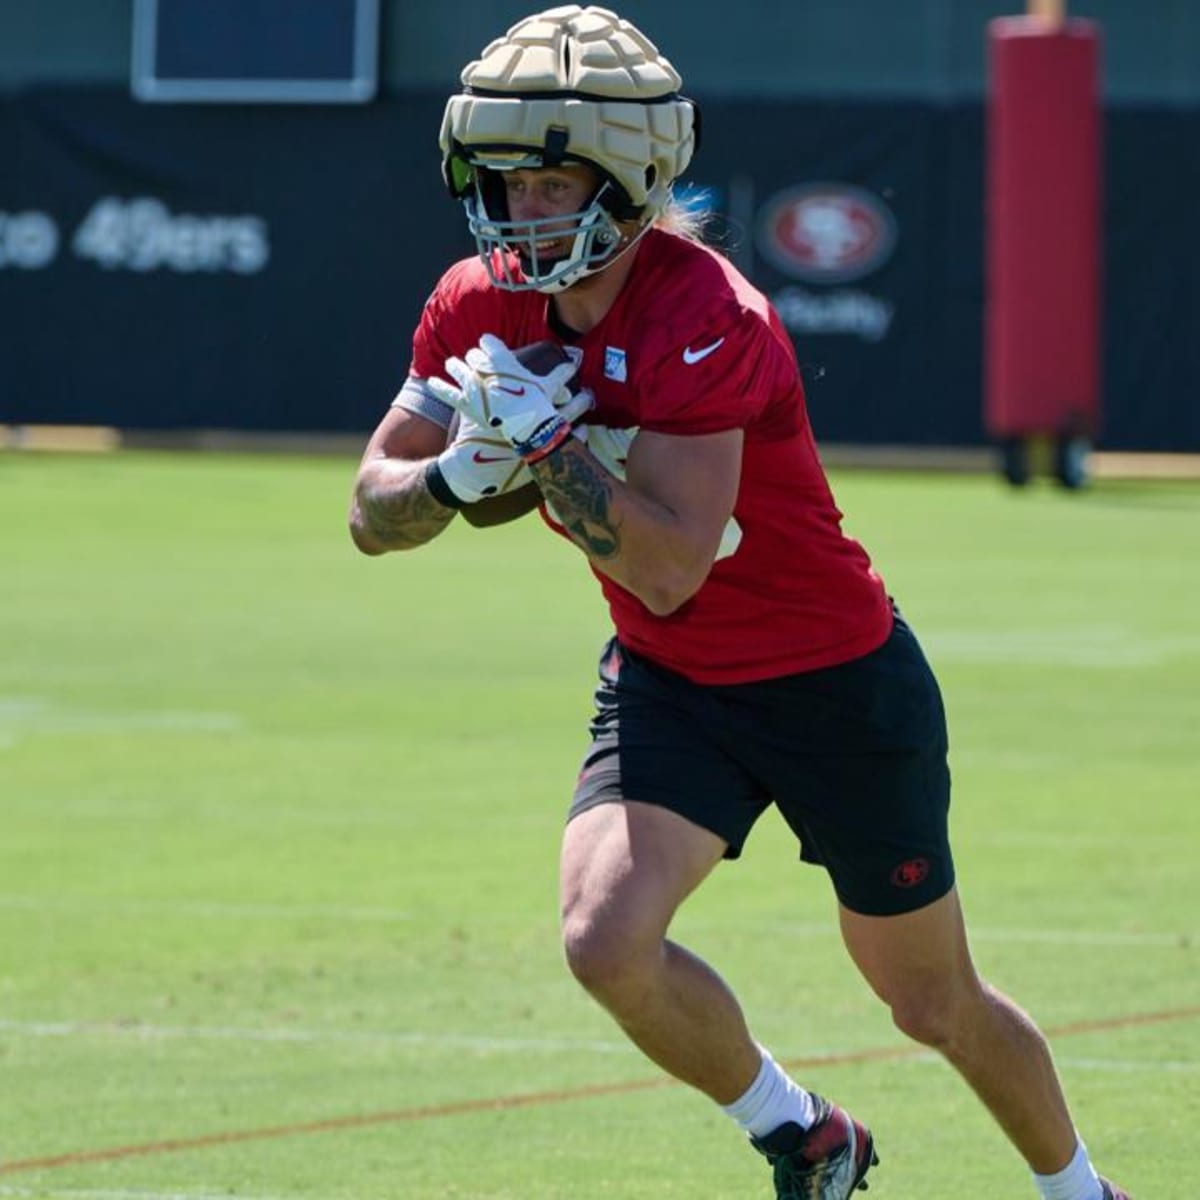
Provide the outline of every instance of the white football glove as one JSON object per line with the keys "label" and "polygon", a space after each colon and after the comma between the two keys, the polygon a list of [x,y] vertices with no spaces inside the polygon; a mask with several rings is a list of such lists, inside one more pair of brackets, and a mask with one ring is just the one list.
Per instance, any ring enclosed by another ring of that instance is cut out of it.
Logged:
{"label": "white football glove", "polygon": [[532,478],[523,460],[506,440],[477,424],[470,416],[460,413],[454,440],[436,459],[438,470],[447,487],[462,504],[474,503],[491,496],[499,495],[530,482]]}
{"label": "white football glove", "polygon": [[[464,393],[470,390],[479,391],[479,383],[472,375],[466,379],[466,388],[457,388],[436,377],[426,380],[425,385],[439,400],[456,410],[458,423],[453,441],[433,462],[426,474],[426,482],[435,498],[447,506],[456,508],[513,490],[533,480],[524,459],[508,440],[478,422],[471,414],[471,404]],[[592,407],[595,399],[589,389],[583,389],[575,396],[563,388],[561,394],[566,403],[559,413],[568,425]]]}
{"label": "white football glove", "polygon": [[637,427],[627,428],[610,428],[594,425],[580,425],[573,429],[573,436],[587,446],[595,459],[611,474],[623,482],[626,477],[626,461],[630,446],[639,431]]}
{"label": "white football glove", "polygon": [[450,358],[445,368],[459,386],[458,398],[446,401],[480,425],[497,431],[526,462],[534,462],[551,452],[571,435],[571,421],[591,407],[592,395],[584,390],[572,398],[567,386],[577,369],[581,355],[577,348],[566,347],[570,360],[541,377],[523,366],[500,338],[485,333],[478,346],[467,352],[465,360]]}

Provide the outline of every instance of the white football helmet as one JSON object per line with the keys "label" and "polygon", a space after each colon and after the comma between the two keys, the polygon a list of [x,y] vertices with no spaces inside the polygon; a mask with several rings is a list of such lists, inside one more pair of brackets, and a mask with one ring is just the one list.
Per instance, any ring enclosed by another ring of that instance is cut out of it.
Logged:
{"label": "white football helmet", "polygon": [[[635,241],[667,203],[673,182],[687,168],[697,144],[700,117],[695,103],[680,94],[681,76],[636,27],[604,8],[568,5],[528,17],[486,47],[462,72],[463,91],[447,101],[440,137],[444,176],[452,195],[463,201],[478,250],[494,284],[504,290],[557,292],[610,264]],[[602,179],[585,210],[569,216],[525,221],[511,221],[500,171],[553,167],[575,162],[589,164]],[[571,236],[569,253],[550,257],[545,246]],[[635,238],[623,241],[617,222],[640,222]],[[514,270],[513,252],[520,262],[520,274]]]}

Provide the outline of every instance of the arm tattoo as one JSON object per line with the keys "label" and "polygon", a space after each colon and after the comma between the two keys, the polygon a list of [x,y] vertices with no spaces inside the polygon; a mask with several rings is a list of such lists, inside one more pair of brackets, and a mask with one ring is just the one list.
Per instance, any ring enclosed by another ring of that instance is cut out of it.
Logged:
{"label": "arm tattoo", "polygon": [[612,498],[612,478],[582,447],[568,445],[532,466],[531,470],[545,498],[574,541],[592,558],[604,560],[616,557],[621,551],[620,526],[609,511]]}
{"label": "arm tattoo", "polygon": [[402,486],[370,485],[359,488],[357,502],[363,522],[376,538],[391,549],[402,550],[423,545],[441,533],[454,517],[456,510],[443,506],[425,488],[420,473],[414,472]]}

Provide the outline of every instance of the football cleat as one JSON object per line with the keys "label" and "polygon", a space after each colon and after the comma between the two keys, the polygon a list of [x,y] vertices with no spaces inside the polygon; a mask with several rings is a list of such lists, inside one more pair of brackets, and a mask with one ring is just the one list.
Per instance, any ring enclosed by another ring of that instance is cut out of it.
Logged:
{"label": "football cleat", "polygon": [[1102,1200],[1131,1200],[1128,1194],[1115,1185],[1102,1177],[1098,1178],[1102,1188]]}
{"label": "football cleat", "polygon": [[776,1200],[847,1200],[855,1190],[868,1188],[865,1177],[870,1167],[879,1163],[869,1130],[843,1110],[814,1094],[813,1099],[818,1113],[816,1122],[806,1131],[792,1121],[760,1138],[750,1137],[751,1144],[772,1164]]}

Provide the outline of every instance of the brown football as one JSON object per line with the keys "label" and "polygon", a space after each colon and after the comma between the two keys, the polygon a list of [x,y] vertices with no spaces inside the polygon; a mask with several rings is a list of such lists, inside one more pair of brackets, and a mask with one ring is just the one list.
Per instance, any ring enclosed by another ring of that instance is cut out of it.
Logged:
{"label": "brown football", "polygon": [[[512,350],[517,360],[535,375],[544,376],[563,363],[570,361],[570,357],[561,346],[551,340],[540,340]],[[573,395],[578,393],[580,386],[577,376],[572,376],[566,386]]]}
{"label": "brown football", "polygon": [[[538,376],[545,376],[556,367],[571,359],[560,345],[548,339],[544,339],[512,349],[512,353],[521,364]],[[457,412],[452,414],[446,437],[447,445],[454,441],[458,431],[459,417]],[[576,374],[567,381],[567,389],[573,395],[577,395],[581,387]]]}

